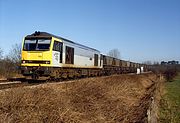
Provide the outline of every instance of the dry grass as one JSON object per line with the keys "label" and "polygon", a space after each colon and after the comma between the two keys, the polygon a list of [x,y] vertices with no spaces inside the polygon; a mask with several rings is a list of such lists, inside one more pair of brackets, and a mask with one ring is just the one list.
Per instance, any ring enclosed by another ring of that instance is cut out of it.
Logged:
{"label": "dry grass", "polygon": [[18,122],[33,122],[39,123],[48,122],[71,123],[106,123],[124,122],[122,121],[128,122],[130,121],[128,113],[133,110],[131,108],[138,106],[140,101],[146,93],[147,89],[154,83],[150,80],[155,80],[155,75],[115,75],[115,76],[92,78],[71,81],[73,83],[67,83],[61,84],[57,83],[40,85],[31,87],[27,87],[11,89],[0,91],[0,122],[7,122],[11,123]]}

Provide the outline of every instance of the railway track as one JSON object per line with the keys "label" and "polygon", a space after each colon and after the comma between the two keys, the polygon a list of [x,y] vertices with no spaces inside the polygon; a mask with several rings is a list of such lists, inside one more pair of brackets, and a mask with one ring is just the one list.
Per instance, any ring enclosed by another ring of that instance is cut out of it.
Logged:
{"label": "railway track", "polygon": [[[4,89],[13,88],[27,86],[37,85],[46,83],[59,82],[64,83],[70,80],[75,80],[85,78],[89,78],[87,77],[82,77],[78,78],[74,78],[58,79],[45,79],[37,80],[22,78],[7,78],[6,80],[4,79],[5,80],[0,80],[0,90]],[[129,75],[134,75],[137,73],[128,73],[130,74],[126,74]],[[147,73],[143,73],[143,74],[147,74],[152,72],[148,72]]]}
{"label": "railway track", "polygon": [[37,80],[22,78],[7,78],[9,79],[0,80],[0,90],[11,88],[21,87],[26,86],[30,86],[42,84],[47,83],[58,82],[62,82],[62,83],[66,82],[70,80],[83,79],[81,78],[76,78],[72,79],[74,78],[69,79],[71,78],[61,79],[45,79]]}
{"label": "railway track", "polygon": [[2,82],[4,83],[0,83],[0,90],[5,89],[11,88],[20,87],[25,85],[25,83],[17,82]]}
{"label": "railway track", "polygon": [[41,84],[47,81],[43,80],[36,80],[21,78],[9,78],[5,80],[0,80],[0,90],[11,88],[21,87],[25,86],[29,86]]}

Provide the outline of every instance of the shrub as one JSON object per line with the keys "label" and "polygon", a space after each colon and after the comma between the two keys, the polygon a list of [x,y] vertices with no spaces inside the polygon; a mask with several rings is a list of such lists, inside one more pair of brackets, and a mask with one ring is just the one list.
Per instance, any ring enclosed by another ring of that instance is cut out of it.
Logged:
{"label": "shrub", "polygon": [[165,70],[164,75],[166,79],[166,80],[171,82],[174,78],[176,75],[177,77],[177,73],[178,73],[176,69],[177,68],[169,68]]}

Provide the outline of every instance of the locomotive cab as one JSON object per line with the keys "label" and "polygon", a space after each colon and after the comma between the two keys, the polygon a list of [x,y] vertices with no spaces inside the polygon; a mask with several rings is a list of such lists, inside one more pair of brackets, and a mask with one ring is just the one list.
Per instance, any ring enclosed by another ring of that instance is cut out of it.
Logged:
{"label": "locomotive cab", "polygon": [[62,43],[60,40],[53,37],[42,35],[38,35],[37,32],[33,35],[29,35],[24,38],[22,45],[22,49],[21,68],[21,73],[25,76],[30,76],[37,78],[36,76],[49,76],[50,73],[49,68],[53,66],[58,66],[60,62],[61,64],[62,62]]}
{"label": "locomotive cab", "polygon": [[22,56],[22,64],[31,63],[33,64],[26,64],[28,65],[39,66],[39,65],[41,66],[50,64],[49,53],[51,50],[51,39],[45,38],[25,38],[23,45]]}

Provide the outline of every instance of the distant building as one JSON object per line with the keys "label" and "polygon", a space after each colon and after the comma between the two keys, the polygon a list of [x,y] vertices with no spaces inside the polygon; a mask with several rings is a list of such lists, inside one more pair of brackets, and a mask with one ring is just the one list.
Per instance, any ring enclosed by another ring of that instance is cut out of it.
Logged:
{"label": "distant building", "polygon": [[168,64],[173,65],[178,64],[178,61],[173,61],[175,60],[171,61],[168,61]]}
{"label": "distant building", "polygon": [[167,62],[163,61],[162,60],[161,65],[167,65]]}
{"label": "distant building", "polygon": [[179,64],[179,61],[171,60],[173,61],[169,61],[167,62],[163,61],[162,60],[161,65],[174,65]]}

